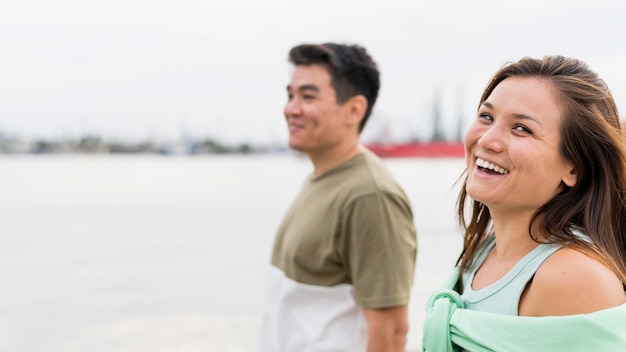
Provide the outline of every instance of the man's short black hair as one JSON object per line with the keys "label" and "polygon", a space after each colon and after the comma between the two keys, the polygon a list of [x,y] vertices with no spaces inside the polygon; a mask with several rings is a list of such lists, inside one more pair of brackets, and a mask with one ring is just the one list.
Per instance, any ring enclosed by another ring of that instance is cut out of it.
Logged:
{"label": "man's short black hair", "polygon": [[377,98],[380,85],[380,75],[377,65],[364,48],[358,45],[353,45],[330,43],[322,44],[302,44],[291,49],[289,53],[289,62],[295,65],[321,65],[325,67],[331,76],[331,85],[335,91],[337,103],[341,104],[357,95],[362,95],[366,98],[368,105],[364,116],[359,125],[359,132],[362,131],[370,115]]}

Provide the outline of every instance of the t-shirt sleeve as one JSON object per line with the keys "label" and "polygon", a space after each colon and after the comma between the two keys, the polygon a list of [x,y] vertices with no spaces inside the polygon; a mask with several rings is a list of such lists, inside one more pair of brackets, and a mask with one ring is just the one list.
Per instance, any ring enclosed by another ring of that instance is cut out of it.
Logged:
{"label": "t-shirt sleeve", "polygon": [[408,304],[413,280],[417,247],[417,242],[411,207],[406,199],[394,194],[382,192],[360,197],[353,201],[342,215],[344,242],[342,246],[342,257],[351,277],[355,290],[357,302],[364,308],[382,308]]}

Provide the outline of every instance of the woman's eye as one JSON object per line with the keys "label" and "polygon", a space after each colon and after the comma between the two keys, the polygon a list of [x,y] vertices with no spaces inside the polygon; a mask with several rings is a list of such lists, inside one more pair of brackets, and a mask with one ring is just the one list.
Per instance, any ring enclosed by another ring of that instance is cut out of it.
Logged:
{"label": "woman's eye", "polygon": [[493,121],[493,117],[488,114],[482,113],[484,114],[479,114],[478,117],[480,119],[484,119],[488,121]]}
{"label": "woman's eye", "polygon": [[526,127],[522,125],[516,125],[514,128],[515,131],[517,131],[531,134],[532,132],[531,130]]}

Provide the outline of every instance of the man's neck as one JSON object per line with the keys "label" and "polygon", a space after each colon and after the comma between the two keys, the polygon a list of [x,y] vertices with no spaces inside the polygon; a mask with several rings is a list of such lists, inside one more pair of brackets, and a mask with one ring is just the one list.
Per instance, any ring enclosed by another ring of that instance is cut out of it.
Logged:
{"label": "man's neck", "polygon": [[315,154],[308,154],[309,157],[314,166],[314,175],[316,176],[320,175],[334,167],[339,165],[355,156],[361,152],[362,148],[357,139],[356,143],[352,143],[345,146],[338,147],[331,150]]}

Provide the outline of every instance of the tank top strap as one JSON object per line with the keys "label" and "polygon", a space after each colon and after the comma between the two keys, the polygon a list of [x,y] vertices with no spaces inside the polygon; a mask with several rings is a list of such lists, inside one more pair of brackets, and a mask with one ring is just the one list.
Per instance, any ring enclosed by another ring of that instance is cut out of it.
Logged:
{"label": "tank top strap", "polygon": [[552,254],[556,251],[561,248],[561,245],[551,244],[540,244],[515,264],[513,268],[501,278],[490,285],[479,290],[472,290],[472,284],[476,272],[495,245],[495,237],[491,237],[485,242],[478,253],[469,271],[463,274],[463,283],[464,291],[462,296],[468,308],[478,310],[502,314],[517,315],[518,310],[519,300],[527,284],[532,278],[543,262]]}

